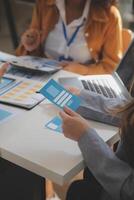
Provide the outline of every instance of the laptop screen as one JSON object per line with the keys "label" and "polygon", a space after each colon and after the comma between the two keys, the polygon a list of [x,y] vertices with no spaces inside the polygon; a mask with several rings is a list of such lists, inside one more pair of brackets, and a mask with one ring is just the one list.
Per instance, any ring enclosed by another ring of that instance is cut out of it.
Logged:
{"label": "laptop screen", "polygon": [[[134,40],[133,40],[128,49],[126,53],[122,59],[117,69],[116,70],[117,73],[123,82],[124,84],[128,89],[128,91],[132,82],[133,79],[134,81]],[[134,94],[132,95],[133,97],[134,95]]]}

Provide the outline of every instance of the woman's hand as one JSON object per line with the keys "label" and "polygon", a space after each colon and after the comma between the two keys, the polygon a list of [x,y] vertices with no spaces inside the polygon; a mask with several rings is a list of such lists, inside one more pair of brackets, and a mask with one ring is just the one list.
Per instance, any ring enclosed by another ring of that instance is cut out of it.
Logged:
{"label": "woman's hand", "polygon": [[32,51],[38,48],[38,47],[40,43],[41,38],[40,36],[40,32],[38,30],[34,29],[30,29],[28,30],[22,35],[21,42],[24,46],[26,50],[31,52]]}
{"label": "woman's hand", "polygon": [[88,122],[78,114],[75,112],[66,107],[65,106],[64,110],[59,113],[63,121],[62,127],[64,135],[69,138],[76,141],[79,141],[80,137],[84,134],[86,133],[86,132],[90,127]]}
{"label": "woman's hand", "polygon": [[75,95],[79,96],[80,94],[80,92],[81,90],[77,88],[73,87],[71,87],[67,88],[68,91]]}
{"label": "woman's hand", "polygon": [[9,65],[9,63],[7,63],[3,64],[0,68],[0,78],[2,78],[2,77],[5,73],[6,72]]}
{"label": "woman's hand", "polygon": [[69,71],[75,73],[77,73],[83,75],[87,75],[88,73],[88,67],[84,65],[77,63],[73,62],[69,62],[71,63],[68,63],[65,65],[63,67],[64,70]]}

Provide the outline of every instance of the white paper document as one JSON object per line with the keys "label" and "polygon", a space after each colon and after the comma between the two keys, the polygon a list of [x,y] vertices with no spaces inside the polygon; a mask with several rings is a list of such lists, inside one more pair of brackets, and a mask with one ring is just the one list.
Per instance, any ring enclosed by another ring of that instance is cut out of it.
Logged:
{"label": "white paper document", "polygon": [[16,56],[2,52],[0,52],[0,60],[1,64],[3,62],[8,62],[12,64],[14,66],[22,67],[33,70],[41,71],[49,73],[52,73],[57,71],[61,69],[60,62],[58,61],[46,58],[44,58],[33,56]]}

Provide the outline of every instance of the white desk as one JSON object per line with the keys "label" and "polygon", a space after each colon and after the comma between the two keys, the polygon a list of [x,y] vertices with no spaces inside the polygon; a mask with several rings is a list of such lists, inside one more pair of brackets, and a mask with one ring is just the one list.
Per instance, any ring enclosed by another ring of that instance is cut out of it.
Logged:
{"label": "white desk", "polygon": [[[26,111],[22,113],[19,117],[15,117],[4,123],[0,125],[0,153],[2,157],[16,164],[37,174],[41,176],[49,179],[61,185],[68,181],[72,178],[82,170],[84,166],[83,158],[79,149],[76,142],[70,140],[66,138],[61,134],[49,130],[43,127],[47,121],[57,114],[59,110],[53,105],[46,100],[40,104],[30,111]],[[117,128],[115,127],[91,121],[91,125],[95,128],[104,141],[110,144],[115,143],[118,139]],[[54,79],[61,76],[73,75],[73,74],[61,71],[54,75]]]}

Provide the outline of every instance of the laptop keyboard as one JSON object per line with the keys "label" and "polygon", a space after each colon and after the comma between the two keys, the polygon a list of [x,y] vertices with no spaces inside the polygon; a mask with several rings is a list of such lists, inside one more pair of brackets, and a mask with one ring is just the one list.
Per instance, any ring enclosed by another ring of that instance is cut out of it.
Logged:
{"label": "laptop keyboard", "polygon": [[89,80],[81,80],[83,85],[86,90],[89,90],[97,93],[102,94],[106,97],[113,98],[117,97],[117,96],[115,92],[111,87],[108,81],[104,80],[106,81],[103,80],[99,81],[101,80],[97,81],[99,80],[91,80],[93,81]]}

